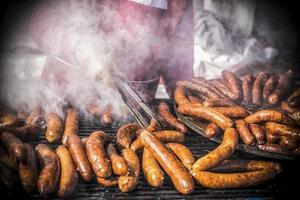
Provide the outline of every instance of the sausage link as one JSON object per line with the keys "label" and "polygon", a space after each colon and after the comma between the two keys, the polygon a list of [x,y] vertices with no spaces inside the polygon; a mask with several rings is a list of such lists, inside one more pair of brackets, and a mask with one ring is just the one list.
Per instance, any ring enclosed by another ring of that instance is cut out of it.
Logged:
{"label": "sausage link", "polygon": [[160,131],[161,129],[161,128],[153,118],[150,120],[150,124],[147,128],[147,130],[151,132]]}
{"label": "sausage link", "polygon": [[255,138],[254,136],[249,129],[249,127],[245,121],[241,119],[234,122],[236,123],[236,127],[238,131],[240,137],[244,143],[244,144],[249,145],[254,145],[255,143]]}
{"label": "sausage link", "polygon": [[274,110],[260,110],[262,111],[258,111],[246,117],[245,120],[248,124],[252,123],[269,122],[275,122],[283,124],[290,126],[292,126],[296,125],[296,122],[291,118],[285,114],[281,112]]}
{"label": "sausage link", "polygon": [[114,177],[106,178],[96,177],[96,181],[102,186],[107,187],[113,187],[118,185],[118,178]]}
{"label": "sausage link", "polygon": [[210,122],[205,129],[205,136],[209,138],[212,138],[217,136],[221,131],[220,127],[214,122]]}
{"label": "sausage link", "polygon": [[124,176],[120,176],[118,180],[118,185],[119,189],[123,192],[128,192],[133,191],[136,187],[138,183],[139,178],[140,168],[138,157],[135,152],[130,149],[123,149],[122,151],[122,155],[124,158],[127,164],[128,168],[128,173]]}
{"label": "sausage link", "polygon": [[188,103],[190,103],[190,102],[186,95],[186,92],[184,88],[185,87],[177,86],[174,93],[174,99],[178,106],[181,105]]}
{"label": "sausage link", "polygon": [[42,131],[42,130],[39,126],[30,124],[19,127],[17,127],[9,128],[6,130],[13,134],[17,137],[24,141],[28,141],[37,140],[38,138],[38,137]]}
{"label": "sausage link", "polygon": [[203,102],[203,100],[198,97],[192,96],[193,95],[188,95],[188,98],[191,103],[196,104],[202,104]]}
{"label": "sausage link", "polygon": [[300,130],[296,128],[294,128],[284,125],[272,122],[267,122],[265,126],[268,133],[275,135],[290,137],[299,141],[300,139]]}
{"label": "sausage link", "polygon": [[76,135],[78,132],[78,126],[79,114],[77,110],[75,109],[70,109],[72,108],[68,109],[67,108],[67,112],[66,117],[64,130],[62,138],[62,144],[66,146],[67,144],[68,137],[71,135]]}
{"label": "sausage link", "polygon": [[210,108],[195,104],[185,104],[183,105],[178,107],[178,111],[183,114],[195,117],[198,117],[206,120],[215,122],[220,128],[224,130],[229,127],[233,127],[233,123],[231,119],[223,115],[223,114],[212,108]]}
{"label": "sausage link", "polygon": [[157,138],[148,131],[144,130],[139,136],[139,137],[142,141],[142,142],[145,148],[146,147],[159,163],[167,174],[170,176],[173,183],[175,187],[179,192],[183,194],[187,194],[191,193],[194,189],[194,185],[193,180],[189,173],[175,156],[175,155],[170,152]]}
{"label": "sausage link", "polygon": [[273,144],[277,143],[280,137],[277,135],[272,134],[267,131],[266,134],[267,145],[268,144]]}
{"label": "sausage link", "polygon": [[93,173],[92,168],[87,156],[86,150],[79,136],[77,135],[71,135],[68,137],[67,144],[67,145],[77,169],[85,181],[90,181],[93,177],[94,174]]}
{"label": "sausage link", "polygon": [[26,117],[25,124],[38,125],[43,125],[45,123],[44,120],[44,112],[41,107],[37,106],[39,107],[36,107],[32,110],[27,118]]}
{"label": "sausage link", "polygon": [[298,108],[293,107],[286,101],[282,101],[281,104],[281,109],[282,109],[287,112],[289,113],[293,113],[298,110],[296,109]]}
{"label": "sausage link", "polygon": [[3,132],[1,136],[1,140],[3,145],[8,153],[11,159],[16,163],[20,162],[18,161],[22,161],[26,162],[27,157],[27,153],[26,148],[23,142],[12,134],[8,132]]}
{"label": "sausage link", "polygon": [[14,127],[18,126],[22,124],[22,121],[16,116],[12,114],[3,114],[5,115],[0,115],[0,128],[5,128]]}
{"label": "sausage link", "polygon": [[78,183],[78,176],[75,165],[72,158],[71,154],[68,149],[64,146],[63,145],[59,145],[56,149],[55,151],[59,159],[61,168],[61,173],[59,187],[58,193],[61,198],[64,198],[69,197],[74,193]]}
{"label": "sausage link", "polygon": [[188,134],[188,130],[186,126],[186,125],[179,121],[171,112],[167,103],[163,102],[161,102],[158,107],[158,114],[173,128],[174,128],[179,131],[186,134],[187,132]]}
{"label": "sausage link", "polygon": [[289,150],[293,150],[297,148],[298,146],[298,142],[294,139],[289,137],[283,136],[279,138],[281,139],[280,140],[279,144],[284,147],[288,149]]}
{"label": "sausage link", "polygon": [[144,176],[148,183],[153,187],[159,187],[163,185],[164,179],[164,173],[158,163],[155,159],[151,154],[147,148],[144,148],[143,152],[142,165]]}
{"label": "sausage link", "polygon": [[114,174],[119,175],[124,175],[127,173],[127,169],[126,160],[125,162],[124,158],[117,154],[116,150],[112,143],[109,143],[107,146],[107,155],[109,156],[111,163]]}
{"label": "sausage link", "polygon": [[86,146],[86,150],[87,156],[97,177],[106,178],[111,176],[112,172],[110,160],[107,158],[104,147],[105,142],[108,140],[108,137],[104,132],[100,131],[96,131],[92,133],[91,133],[87,140]]}
{"label": "sausage link", "polygon": [[243,118],[249,115],[249,114],[243,107],[239,106],[235,106],[233,107],[216,107],[212,108],[214,109],[226,116],[232,118]]}
{"label": "sausage link", "polygon": [[37,186],[39,193],[43,196],[47,196],[53,193],[54,193],[58,186],[60,174],[60,164],[57,156],[54,151],[44,144],[38,144],[35,149],[38,157],[41,169],[38,178]]}
{"label": "sausage link", "polygon": [[111,104],[108,104],[104,107],[103,112],[101,118],[102,122],[106,125],[108,125],[112,124],[113,120],[112,112],[113,108]]}
{"label": "sausage link", "polygon": [[267,101],[271,93],[273,92],[275,88],[278,83],[278,81],[279,77],[276,75],[271,75],[266,82],[263,89],[263,98],[266,102]]}
{"label": "sausage link", "polygon": [[37,182],[38,176],[38,172],[37,157],[35,152],[33,148],[30,144],[26,143],[25,144],[25,145],[27,153],[27,157],[26,162],[20,162],[19,165],[19,178],[22,185],[25,190],[29,193],[35,189]]}
{"label": "sausage link", "polygon": [[222,73],[222,75],[224,79],[227,83],[231,90],[236,96],[235,96],[234,100],[238,100],[241,96],[242,98],[242,87],[240,79],[233,73],[229,71],[225,70]]}
{"label": "sausage link", "polygon": [[237,147],[238,141],[238,134],[235,128],[229,128],[225,130],[222,142],[218,147],[203,157],[199,158],[194,164],[192,167],[193,172],[194,171],[203,171],[208,170],[216,166],[222,162],[233,154]]}
{"label": "sausage link", "polygon": [[134,139],[136,137],[136,133],[140,128],[140,126],[138,124],[134,123],[130,123],[122,126],[118,129],[116,136],[117,143],[123,147],[124,148],[129,148],[131,143]]}
{"label": "sausage link", "polygon": [[257,142],[257,144],[263,144],[265,143],[266,135],[266,134],[263,128],[262,129],[259,125],[255,124],[249,124],[250,129],[255,138]]}
{"label": "sausage link", "polygon": [[220,80],[217,79],[209,81],[224,94],[230,99],[232,100],[236,100],[238,99],[237,94],[233,93],[230,88],[229,88]]}
{"label": "sausage link", "polygon": [[48,114],[47,117],[46,122],[47,120],[47,129],[45,135],[47,141],[51,143],[52,142],[56,142],[60,140],[62,136],[63,132],[63,126],[62,121],[58,114],[52,112]]}
{"label": "sausage link", "polygon": [[191,151],[185,146],[181,144],[177,143],[167,143],[166,145],[179,159],[185,167],[189,170],[193,169],[192,168],[192,166],[195,162],[196,161]]}
{"label": "sausage link", "polygon": [[263,88],[269,76],[269,74],[265,72],[260,72],[256,77],[253,84],[252,93],[252,103],[257,105],[261,105],[263,96]]}
{"label": "sausage link", "polygon": [[277,144],[264,144],[262,145],[258,145],[258,149],[260,149],[260,150],[269,152],[273,153],[277,153],[286,155],[290,155],[293,153],[290,151],[285,147],[281,145]]}
{"label": "sausage link", "polygon": [[252,90],[253,80],[253,76],[251,75],[247,75],[241,78],[242,84],[243,97],[243,101],[246,103],[251,103],[252,101]]}

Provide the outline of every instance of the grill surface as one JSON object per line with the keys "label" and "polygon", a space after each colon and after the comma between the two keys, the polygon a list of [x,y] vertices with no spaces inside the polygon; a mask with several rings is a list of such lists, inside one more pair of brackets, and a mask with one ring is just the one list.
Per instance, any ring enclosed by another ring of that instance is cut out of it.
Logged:
{"label": "grill surface", "polygon": [[[299,180],[299,172],[298,174],[299,165],[294,161],[279,162],[283,165],[284,169],[283,173],[278,176],[274,179],[265,184],[255,187],[243,189],[223,190],[216,190],[206,189],[198,185],[196,187],[193,193],[185,196],[178,193],[173,187],[169,177],[166,177],[163,187],[156,189],[149,186],[143,176],[142,170],[137,188],[132,193],[123,193],[118,190],[118,188],[105,188],[101,186],[95,181],[86,183],[81,180],[76,192],[72,198],[73,199],[143,199],[206,199],[210,198],[214,199],[219,198],[229,199],[236,198],[247,198],[251,197],[272,199],[275,198],[292,195],[296,191],[297,185],[292,183],[291,179]],[[203,155],[215,148],[217,144],[208,140],[202,136],[192,133],[187,136],[185,145],[190,148],[196,157]],[[101,130],[114,136],[116,131],[122,124],[114,124],[110,127],[104,127],[98,122],[90,122],[81,120],[79,126],[79,135],[82,137],[87,136],[92,132],[96,130]],[[256,156],[250,155],[238,151],[231,157],[242,159],[263,159]],[[16,197],[16,199],[40,199],[42,198],[37,192],[28,196],[22,193],[22,198]],[[31,143],[35,145],[39,143],[47,143],[43,135],[41,135],[38,141]],[[59,199],[58,195],[53,195],[50,199]],[[140,162],[141,160],[141,153],[139,153]],[[50,146],[55,147],[58,145],[56,144]]]}

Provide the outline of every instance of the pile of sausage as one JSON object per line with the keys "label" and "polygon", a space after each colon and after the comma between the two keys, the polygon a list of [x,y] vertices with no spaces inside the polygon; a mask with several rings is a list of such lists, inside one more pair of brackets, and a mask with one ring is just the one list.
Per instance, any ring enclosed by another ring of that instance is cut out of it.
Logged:
{"label": "pile of sausage", "polygon": [[260,149],[266,151],[292,155],[299,155],[300,151],[299,141],[300,137],[300,129],[298,128],[299,118],[293,116],[300,116],[298,109],[300,98],[299,88],[291,92],[292,82],[292,73],[290,70],[279,76],[263,72],[258,73],[255,77],[248,75],[240,78],[234,73],[224,70],[221,79],[207,80],[201,76],[190,80],[178,81],[174,96],[175,101],[178,106],[178,111],[185,115],[209,122],[205,130],[205,135],[210,138],[218,136],[223,131],[230,127],[236,127],[242,142],[247,145],[255,145]]}

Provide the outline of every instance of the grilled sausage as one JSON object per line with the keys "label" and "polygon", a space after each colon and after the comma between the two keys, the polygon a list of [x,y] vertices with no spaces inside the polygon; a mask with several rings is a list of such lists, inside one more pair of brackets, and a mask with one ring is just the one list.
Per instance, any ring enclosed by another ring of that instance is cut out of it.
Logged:
{"label": "grilled sausage", "polygon": [[108,103],[104,108],[103,111],[101,118],[102,122],[106,125],[108,125],[112,124],[113,120],[112,112],[113,108],[111,104]]}
{"label": "grilled sausage", "polygon": [[214,122],[210,122],[205,129],[205,136],[209,138],[212,138],[218,135],[221,131],[220,127]]}
{"label": "grilled sausage", "polygon": [[296,109],[298,108],[293,107],[286,101],[282,101],[281,104],[281,109],[282,109],[287,112],[289,113],[293,113],[298,110]]}
{"label": "grilled sausage", "polygon": [[272,134],[267,131],[266,134],[267,145],[268,144],[273,144],[277,143],[280,138],[278,135],[276,135]]}
{"label": "grilled sausage", "polygon": [[66,146],[67,144],[68,137],[71,135],[74,135],[78,133],[78,126],[79,114],[77,110],[75,109],[69,108],[71,109],[67,109],[66,117],[65,121],[65,125],[62,140],[62,144]]}
{"label": "grilled sausage", "polygon": [[228,87],[229,86],[231,90],[235,95],[235,96],[234,100],[238,100],[241,96],[242,98],[242,87],[240,79],[233,73],[229,71],[225,70],[222,73],[222,75],[224,79],[227,83]]}
{"label": "grilled sausage", "polygon": [[5,151],[0,145],[0,162],[4,164],[4,165],[10,169],[15,170],[17,170],[17,163],[14,162]]}
{"label": "grilled sausage", "polygon": [[47,120],[47,129],[45,135],[47,141],[51,143],[52,142],[56,142],[60,140],[62,136],[63,130],[63,126],[62,121],[58,114],[52,112],[48,114],[47,117],[46,122]]}
{"label": "grilled sausage", "polygon": [[109,156],[111,163],[114,174],[119,175],[124,175],[127,173],[127,169],[126,160],[125,162],[124,158],[117,154],[116,150],[112,143],[109,143],[107,146],[107,155]]}
{"label": "grilled sausage", "polygon": [[96,180],[101,186],[106,187],[113,187],[118,185],[118,178],[114,177],[106,178],[96,177]]}
{"label": "grilled sausage", "polygon": [[59,159],[61,168],[61,173],[58,193],[61,198],[64,198],[69,197],[74,193],[78,183],[78,176],[75,165],[72,158],[71,154],[68,149],[64,146],[63,145],[59,145],[56,149],[55,151]]}
{"label": "grilled sausage", "polygon": [[134,190],[138,183],[139,175],[140,171],[140,167],[138,157],[135,152],[130,149],[123,149],[122,151],[122,155],[126,161],[128,168],[128,173],[124,176],[120,176],[118,180],[118,185],[119,189],[123,192],[129,192],[133,190]]}
{"label": "grilled sausage", "polygon": [[225,130],[222,142],[218,147],[206,155],[200,158],[196,161],[192,167],[192,171],[203,171],[208,170],[216,166],[222,162],[233,154],[237,147],[238,141],[238,134],[235,128],[229,128]]}
{"label": "grilled sausage", "polygon": [[249,129],[249,128],[245,121],[241,119],[240,120],[236,120],[236,127],[238,131],[239,135],[243,142],[247,145],[254,145],[255,143],[255,138],[254,136]]}
{"label": "grilled sausage", "polygon": [[181,105],[188,103],[190,103],[190,102],[186,95],[186,92],[184,88],[185,87],[177,86],[174,92],[174,99],[178,106]]}
{"label": "grilled sausage", "polygon": [[35,149],[38,157],[41,169],[40,173],[38,177],[37,187],[39,192],[42,196],[46,196],[51,194],[55,192],[55,191],[58,186],[60,174],[60,164],[57,156],[54,151],[50,149],[47,145],[43,144],[38,144]]}
{"label": "grilled sausage", "polygon": [[297,148],[298,146],[298,142],[294,139],[289,137],[283,136],[281,137],[280,138],[280,142],[279,144],[289,150],[293,150]]}
{"label": "grilled sausage", "polygon": [[233,107],[216,107],[212,108],[214,109],[226,116],[232,118],[243,118],[249,115],[249,114],[243,107],[239,106],[235,106]]}
{"label": "grilled sausage", "polygon": [[30,124],[19,127],[17,127],[9,128],[6,130],[13,134],[17,137],[24,141],[30,141],[38,139],[38,137],[40,134],[42,130],[39,126]]}
{"label": "grilled sausage", "polygon": [[231,91],[231,89],[226,86],[221,80],[215,79],[213,80],[210,81],[210,82],[223,93],[230,99],[232,100],[236,100],[237,99],[237,95]]}
{"label": "grilled sausage", "polygon": [[196,161],[191,151],[185,146],[181,144],[177,143],[167,143],[166,145],[179,159],[185,167],[189,170],[193,169],[192,168],[192,166],[195,162]]}
{"label": "grilled sausage", "polygon": [[158,114],[173,128],[174,128],[179,131],[186,134],[187,132],[188,134],[188,130],[186,126],[186,125],[179,121],[170,111],[168,104],[164,102],[161,102],[158,107]]}
{"label": "grilled sausage", "polygon": [[97,119],[99,119],[101,115],[101,111],[100,107],[94,104],[90,104],[88,105],[87,106],[87,110],[89,114],[93,117]]}
{"label": "grilled sausage", "polygon": [[39,107],[36,107],[32,110],[27,118],[26,117],[25,123],[27,124],[36,125],[40,125],[44,124],[44,112],[41,107],[37,106]]}
{"label": "grilled sausage", "polygon": [[262,111],[258,111],[246,117],[245,120],[248,124],[252,123],[269,122],[267,121],[275,122],[283,124],[290,126],[294,126],[296,124],[294,120],[285,114],[281,112],[273,110],[260,110]]}
{"label": "grilled sausage", "polygon": [[260,149],[260,150],[269,152],[273,153],[277,153],[286,155],[290,155],[293,153],[291,152],[285,147],[281,145],[277,144],[264,144],[262,145],[258,145],[258,149]]}
{"label": "grilled sausage", "polygon": [[8,153],[9,153],[11,159],[16,163],[18,163],[18,161],[24,161],[26,162],[27,155],[26,148],[22,141],[16,137],[12,134],[8,132],[3,132],[1,136],[1,140],[3,145]]}
{"label": "grilled sausage", "polygon": [[142,165],[144,176],[148,183],[153,187],[159,187],[163,185],[164,179],[164,173],[156,160],[151,154],[147,148],[144,148],[143,152]]}
{"label": "grilled sausage", "polygon": [[215,122],[220,128],[224,130],[229,127],[233,127],[233,123],[231,119],[225,116],[221,113],[212,108],[210,108],[195,104],[185,104],[178,107],[178,111],[183,114],[195,117],[198,117],[206,120]]}
{"label": "grilled sausage", "polygon": [[278,83],[275,89],[271,94],[268,99],[268,102],[273,105],[279,103],[280,99],[281,100],[289,86],[292,80],[292,71],[290,70],[288,71],[282,75],[281,75]]}
{"label": "grilled sausage", "polygon": [[85,181],[90,181],[93,177],[93,173],[91,165],[87,157],[86,150],[79,136],[77,135],[71,135],[69,137],[68,136],[67,145],[77,169]]}
{"label": "grilled sausage", "polygon": [[119,128],[116,135],[116,139],[118,144],[125,148],[129,148],[131,143],[134,139],[136,137],[136,133],[140,128],[141,127],[137,124],[133,123],[129,123],[124,125]]}
{"label": "grilled sausage", "polygon": [[266,129],[270,134],[277,135],[281,136],[290,137],[299,141],[300,139],[300,130],[296,128],[294,128],[284,125],[272,122],[267,122],[265,126],[266,126]]}
{"label": "grilled sausage", "polygon": [[[166,143],[167,142],[173,142],[180,143],[184,143],[185,139],[185,135],[182,133],[178,131],[166,130],[164,131],[159,131],[154,133],[154,136],[162,142]],[[134,150],[132,151],[137,151],[138,149],[143,148],[143,146],[142,141],[138,138],[130,145],[130,149]]]}
{"label": "grilled sausage", "polygon": [[269,74],[265,72],[260,72],[256,77],[253,84],[252,93],[252,103],[257,105],[261,105],[263,96],[263,88],[269,76]]}
{"label": "grilled sausage", "polygon": [[110,160],[107,158],[104,147],[105,142],[108,140],[108,136],[103,132],[101,131],[96,131],[92,133],[89,135],[86,145],[86,151],[88,158],[97,177],[106,178],[111,176],[112,172]]}
{"label": "grilled sausage", "polygon": [[37,183],[38,175],[38,167],[37,162],[38,162],[36,154],[33,148],[30,144],[26,143],[25,145],[27,153],[27,157],[26,162],[20,162],[19,165],[19,178],[22,185],[25,190],[29,193],[35,189]]}
{"label": "grilled sausage", "polygon": [[151,119],[150,122],[150,124],[147,128],[147,130],[151,132],[160,131],[161,129],[161,128],[154,119]]}
{"label": "grilled sausage", "polygon": [[273,168],[267,168],[253,171],[236,173],[216,173],[204,171],[193,171],[191,172],[193,176],[197,181],[200,185],[206,188],[217,189],[228,189],[241,188],[253,186],[261,184],[274,177],[281,172],[281,168],[279,164]]}
{"label": "grilled sausage", "polygon": [[271,75],[266,82],[263,89],[263,98],[266,102],[267,101],[270,95],[274,90],[276,86],[278,83],[278,76],[276,75]]}
{"label": "grilled sausage", "polygon": [[153,135],[148,131],[144,130],[139,136],[144,146],[145,147],[146,147],[159,163],[167,174],[170,176],[173,183],[175,187],[180,193],[184,194],[188,194],[192,192],[194,188],[194,185],[193,180],[188,172],[176,157]]}
{"label": "grilled sausage", "polygon": [[22,121],[16,116],[12,114],[3,114],[5,115],[0,115],[0,128],[5,128],[14,127],[18,126],[22,124]]}
{"label": "grilled sausage", "polygon": [[252,90],[253,80],[253,76],[251,75],[247,75],[241,78],[242,82],[243,99],[244,102],[247,103],[251,103],[252,101]]}
{"label": "grilled sausage", "polygon": [[257,142],[257,144],[263,144],[265,143],[266,135],[264,129],[259,126],[260,125],[254,124],[249,124],[250,129],[255,138]]}

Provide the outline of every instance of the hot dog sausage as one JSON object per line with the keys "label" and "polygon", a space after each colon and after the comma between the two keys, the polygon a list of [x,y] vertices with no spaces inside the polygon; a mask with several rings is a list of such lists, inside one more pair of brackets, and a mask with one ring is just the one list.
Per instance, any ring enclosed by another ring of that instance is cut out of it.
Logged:
{"label": "hot dog sausage", "polygon": [[220,133],[221,131],[220,127],[214,122],[210,122],[205,129],[205,133],[206,137],[210,138],[214,137]]}
{"label": "hot dog sausage", "polygon": [[248,145],[254,145],[255,143],[255,138],[254,136],[249,129],[249,127],[244,120],[240,119],[241,120],[236,120],[236,127],[240,136],[240,137],[245,144]]}
{"label": "hot dog sausage", "polygon": [[61,119],[58,114],[52,112],[48,114],[47,117],[46,122],[47,120],[47,129],[45,135],[47,141],[51,143],[51,142],[55,142],[60,140],[62,136],[63,130],[62,120]]}
{"label": "hot dog sausage", "polygon": [[121,146],[125,148],[129,148],[132,141],[133,141],[136,136],[136,132],[140,129],[140,126],[137,124],[133,123],[129,123],[122,126],[118,129],[116,136],[117,143],[121,145]]}
{"label": "hot dog sausage", "polygon": [[114,174],[119,175],[125,175],[127,172],[127,167],[126,162],[123,157],[119,156],[117,153],[115,148],[112,143],[109,143],[107,146],[107,155],[109,156],[111,163]]}
{"label": "hot dog sausage", "polygon": [[68,137],[71,135],[74,135],[78,133],[78,126],[79,114],[77,110],[75,109],[70,109],[72,108],[68,109],[67,110],[65,124],[62,140],[62,144],[66,146],[67,144]]}
{"label": "hot dog sausage", "polygon": [[189,170],[193,169],[192,168],[192,166],[195,162],[196,161],[191,151],[185,146],[181,144],[177,143],[167,143],[166,145],[179,159],[185,167]]}
{"label": "hot dog sausage", "polygon": [[39,126],[30,124],[19,127],[17,127],[9,128],[6,130],[13,134],[17,137],[24,141],[29,141],[36,140],[40,134],[42,130]]}
{"label": "hot dog sausage", "polygon": [[55,151],[59,159],[61,168],[61,173],[59,185],[59,189],[58,193],[61,198],[69,197],[74,193],[78,183],[78,176],[75,165],[72,158],[71,154],[68,149],[64,146],[63,145],[59,145],[56,149]]}
{"label": "hot dog sausage", "polygon": [[269,74],[265,72],[260,72],[256,77],[253,84],[252,93],[252,103],[257,105],[261,105],[263,96],[263,88],[269,76]]}

